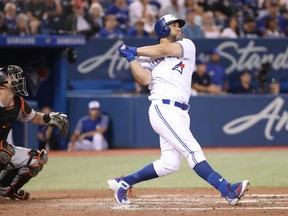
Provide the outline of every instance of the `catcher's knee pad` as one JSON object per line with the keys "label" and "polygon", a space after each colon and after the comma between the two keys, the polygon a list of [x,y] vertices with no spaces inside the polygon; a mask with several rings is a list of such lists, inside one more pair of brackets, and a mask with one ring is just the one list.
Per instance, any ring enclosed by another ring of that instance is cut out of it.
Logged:
{"label": "catcher's knee pad", "polygon": [[30,155],[30,160],[29,158],[27,166],[28,164],[30,171],[30,175],[33,177],[37,176],[39,172],[43,169],[43,166],[47,163],[48,159],[48,155],[46,151],[44,149],[40,150],[35,149],[31,149],[28,154]]}
{"label": "catcher's knee pad", "polygon": [[6,169],[6,168],[9,163],[11,159],[15,154],[15,150],[13,146],[7,143],[8,142],[1,141],[0,144],[0,171],[1,171],[5,169]]}
{"label": "catcher's knee pad", "polygon": [[47,152],[43,149],[44,150],[31,149],[28,153],[30,156],[26,165],[20,168],[15,169],[6,171],[6,175],[0,180],[0,186],[5,187],[5,186],[9,186],[8,190],[6,192],[6,196],[11,197],[13,197],[16,192],[21,188],[28,182],[29,182],[31,178],[36,177],[38,174],[43,168],[44,164],[46,164],[48,159],[48,157]]}

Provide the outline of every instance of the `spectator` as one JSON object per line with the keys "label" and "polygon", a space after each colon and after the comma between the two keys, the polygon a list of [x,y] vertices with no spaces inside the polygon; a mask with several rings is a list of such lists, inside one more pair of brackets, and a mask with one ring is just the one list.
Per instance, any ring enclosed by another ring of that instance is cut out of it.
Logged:
{"label": "spectator", "polygon": [[273,38],[282,37],[283,35],[279,30],[278,24],[278,20],[274,17],[268,17],[266,20],[266,25],[264,31],[263,36],[267,38]]}
{"label": "spectator", "polygon": [[261,32],[256,29],[256,22],[254,18],[253,17],[249,17],[244,20],[243,33],[243,37],[248,38],[257,38],[261,36]]}
{"label": "spectator", "polygon": [[1,11],[0,13],[0,35],[4,35],[8,33],[8,28],[4,23],[4,15]]}
{"label": "spectator", "polygon": [[211,4],[211,9],[214,13],[215,19],[215,23],[219,28],[221,31],[225,28],[227,27],[227,23],[228,17],[230,17],[234,16],[237,12],[235,6],[232,1],[224,0],[216,0],[218,1],[213,1]]}
{"label": "spectator", "polygon": [[104,18],[104,26],[99,33],[99,37],[104,38],[123,38],[123,32],[118,28],[118,24],[115,16],[113,15],[106,15]]}
{"label": "spectator", "polygon": [[115,16],[118,22],[120,30],[121,29],[125,33],[129,26],[128,6],[125,0],[114,0],[114,4],[113,2],[107,9],[105,13],[105,15],[109,15],[111,14]]}
{"label": "spectator", "polygon": [[186,9],[183,4],[181,4],[179,0],[170,0],[170,3],[169,4],[165,9],[161,10],[161,16],[165,15],[166,14],[174,14],[177,18],[184,19],[185,19],[185,15]]}
{"label": "spectator", "polygon": [[9,0],[0,0],[0,11],[4,12],[2,11],[4,11],[5,4],[9,2]]}
{"label": "spectator", "polygon": [[213,1],[212,7],[214,12],[224,15],[226,17],[230,17],[236,14],[237,12],[236,5],[233,1],[229,0],[216,0],[218,1]]}
{"label": "spectator", "polygon": [[207,71],[211,79],[211,83],[217,85],[221,87],[221,91],[222,91],[226,92],[228,89],[228,81],[227,76],[225,72],[225,70],[220,64],[220,56],[217,49],[215,48],[211,50],[209,54],[210,54],[210,59],[208,63],[207,64]]}
{"label": "spectator", "polygon": [[24,11],[26,0],[15,0],[14,2],[16,6],[16,10],[17,14],[23,13]]}
{"label": "spectator", "polygon": [[149,33],[148,32],[144,30],[144,22],[142,20],[138,20],[135,25],[136,26],[131,28],[127,31],[126,35],[127,37],[140,38],[145,38],[149,37]]}
{"label": "spectator", "polygon": [[96,3],[98,3],[102,5],[105,12],[105,10],[115,1],[113,0],[91,0],[91,4]]}
{"label": "spectator", "polygon": [[40,0],[31,0],[25,4],[25,8],[24,10],[28,18],[29,22],[29,27],[31,31],[31,34],[38,34],[41,32],[42,22],[43,17],[46,12],[46,4]]}
{"label": "spectator", "polygon": [[88,105],[89,110],[88,111],[89,115],[83,117],[79,119],[76,127],[69,142],[68,147],[68,151],[79,150],[94,150],[98,151],[107,149],[108,145],[107,141],[104,136],[109,124],[109,117],[100,113],[100,103],[97,101],[91,101]]}
{"label": "spectator", "polygon": [[228,27],[223,30],[221,34],[221,37],[228,38],[237,38],[241,35],[240,34],[238,26],[238,22],[236,17],[230,17],[228,23]]}
{"label": "spectator", "polygon": [[204,33],[205,38],[219,38],[220,36],[220,32],[219,28],[215,25],[213,12],[209,11],[208,11],[204,13],[203,18],[203,22],[202,29]]}
{"label": "spectator", "polygon": [[62,8],[62,12],[61,19],[60,21],[62,26],[66,25],[65,24],[66,18],[71,15],[73,14],[73,6],[72,1],[74,0],[61,0],[60,3]]}
{"label": "spectator", "polygon": [[249,71],[245,70],[241,72],[239,80],[240,80],[240,85],[235,89],[235,93],[243,94],[247,94],[254,93],[257,91],[251,86],[251,76]]}
{"label": "spectator", "polygon": [[188,10],[194,10],[197,6],[197,2],[194,0],[184,0],[184,5],[187,11]]}
{"label": "spectator", "polygon": [[244,0],[242,9],[241,13],[243,17],[243,19],[244,21],[249,18],[252,17],[253,17],[253,18],[257,16],[257,8],[256,4],[257,4],[255,0]]}
{"label": "spectator", "polygon": [[284,16],[280,14],[279,5],[276,1],[265,1],[266,11],[264,12],[266,12],[262,17],[258,17],[257,27],[260,31],[264,31],[267,26],[267,24],[266,20],[271,17],[276,19],[277,21],[277,26],[280,33],[284,33],[287,29],[288,23],[288,19],[284,17]]}
{"label": "spectator", "polygon": [[182,32],[184,36],[185,37],[190,39],[199,38],[203,38],[204,36],[204,34],[201,28],[195,24],[194,20],[195,16],[194,10],[190,9],[188,9],[186,13],[186,23],[184,27],[182,28]]}
{"label": "spectator", "polygon": [[144,22],[145,23],[144,28],[149,34],[153,34],[154,32],[154,24],[159,14],[159,8],[158,8],[154,5],[150,4],[150,0],[134,0],[129,6],[129,23],[130,27],[133,27],[138,20],[142,19]]}
{"label": "spectator", "polygon": [[197,60],[196,63],[197,67],[195,72],[193,73],[192,78],[192,89],[196,90],[198,94],[199,93],[208,93],[217,94],[221,93],[221,87],[217,86],[218,85],[211,84],[211,80],[210,76],[205,72],[207,72],[207,68],[205,63],[203,61],[199,60]]}
{"label": "spectator", "polygon": [[27,1],[28,0],[0,0],[0,11],[4,11],[4,8],[5,6],[8,2],[13,3],[16,5],[16,12],[17,14],[22,13],[23,13],[24,6]]}
{"label": "spectator", "polygon": [[44,19],[47,21],[46,26],[52,34],[57,34],[60,29],[63,29],[61,21],[61,18],[63,10],[59,0],[46,0],[45,4],[46,2],[47,11],[45,14]]}
{"label": "spectator", "polygon": [[84,5],[80,2],[81,3],[74,4],[73,7],[73,14],[72,14],[66,18],[65,29],[67,31],[72,33],[73,34],[77,34],[84,35],[87,37],[94,37],[96,33],[100,32],[100,26],[93,22],[92,18],[89,14],[84,11]]}
{"label": "spectator", "polygon": [[89,9],[89,13],[91,17],[94,24],[95,25],[100,27],[100,29],[103,28],[103,18],[104,14],[102,6],[98,3],[95,3],[91,4],[91,5]]}
{"label": "spectator", "polygon": [[195,25],[196,25],[202,28],[203,23],[203,19],[204,11],[203,7],[199,6],[196,6],[194,11],[195,11],[194,21]]}
{"label": "spectator", "polygon": [[279,79],[276,77],[272,77],[271,79],[270,77],[269,84],[269,93],[274,95],[278,95],[280,92],[280,86]]}
{"label": "spectator", "polygon": [[9,34],[15,35],[26,36],[31,34],[30,31],[28,24],[28,19],[26,15],[22,13],[23,14],[19,14],[16,19],[17,24],[17,28],[13,30],[11,30],[10,29]]}
{"label": "spectator", "polygon": [[7,26],[9,30],[9,31],[13,31],[17,28],[17,24],[16,17],[17,16],[16,11],[16,5],[13,3],[9,2],[5,4],[5,9],[4,7],[5,15],[4,22],[5,26]]}
{"label": "spectator", "polygon": [[[38,133],[39,149],[52,150],[58,150],[63,149],[63,140],[61,137],[60,131],[59,131],[57,127],[38,126]],[[41,109],[41,112],[48,114],[53,111],[51,109],[49,106],[46,106]]]}

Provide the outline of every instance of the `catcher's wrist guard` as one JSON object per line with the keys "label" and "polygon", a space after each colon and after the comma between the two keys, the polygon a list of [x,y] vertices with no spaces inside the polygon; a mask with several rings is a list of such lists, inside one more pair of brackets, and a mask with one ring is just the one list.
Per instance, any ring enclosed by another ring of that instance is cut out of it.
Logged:
{"label": "catcher's wrist guard", "polygon": [[49,114],[44,114],[43,116],[43,120],[45,123],[49,123],[49,122],[51,119]]}

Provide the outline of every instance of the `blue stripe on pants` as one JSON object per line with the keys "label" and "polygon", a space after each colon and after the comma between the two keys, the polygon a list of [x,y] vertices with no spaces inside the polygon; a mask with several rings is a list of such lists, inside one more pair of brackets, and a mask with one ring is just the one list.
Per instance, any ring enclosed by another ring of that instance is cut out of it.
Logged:
{"label": "blue stripe on pants", "polygon": [[185,143],[177,134],[172,128],[161,113],[158,106],[156,105],[154,105],[156,111],[159,116],[162,120],[163,122],[175,137],[186,150],[191,154],[193,162],[194,162],[196,166],[198,163],[194,155],[194,152],[190,149],[189,148]]}

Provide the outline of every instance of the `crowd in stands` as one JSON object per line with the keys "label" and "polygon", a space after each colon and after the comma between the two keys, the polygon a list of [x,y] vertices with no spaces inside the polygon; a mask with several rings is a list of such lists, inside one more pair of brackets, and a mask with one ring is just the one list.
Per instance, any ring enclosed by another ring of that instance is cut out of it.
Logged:
{"label": "crowd in stands", "polygon": [[[259,70],[255,72],[250,71],[246,69],[242,71],[237,71],[238,76],[233,78],[234,79],[229,78],[225,71],[225,69],[220,63],[220,55],[217,49],[213,48],[209,53],[209,59],[206,63],[200,59],[196,59],[196,71],[192,74],[191,95],[206,94],[224,94],[228,93],[239,94],[270,94],[277,95],[281,93],[288,93],[287,88],[281,88],[281,81],[278,77],[274,75],[273,76],[267,75],[271,70],[271,63],[268,62],[263,64]],[[286,78],[283,82],[288,82]]]}
{"label": "crowd in stands", "polygon": [[0,34],[26,35],[45,34],[83,34],[89,37],[114,38],[129,37],[139,38],[156,36],[153,31],[155,21],[164,14],[170,13],[174,14],[179,18],[186,19],[186,25],[183,29],[184,36],[190,38],[232,38],[283,37],[288,36],[288,0],[178,0],[0,0]]}

